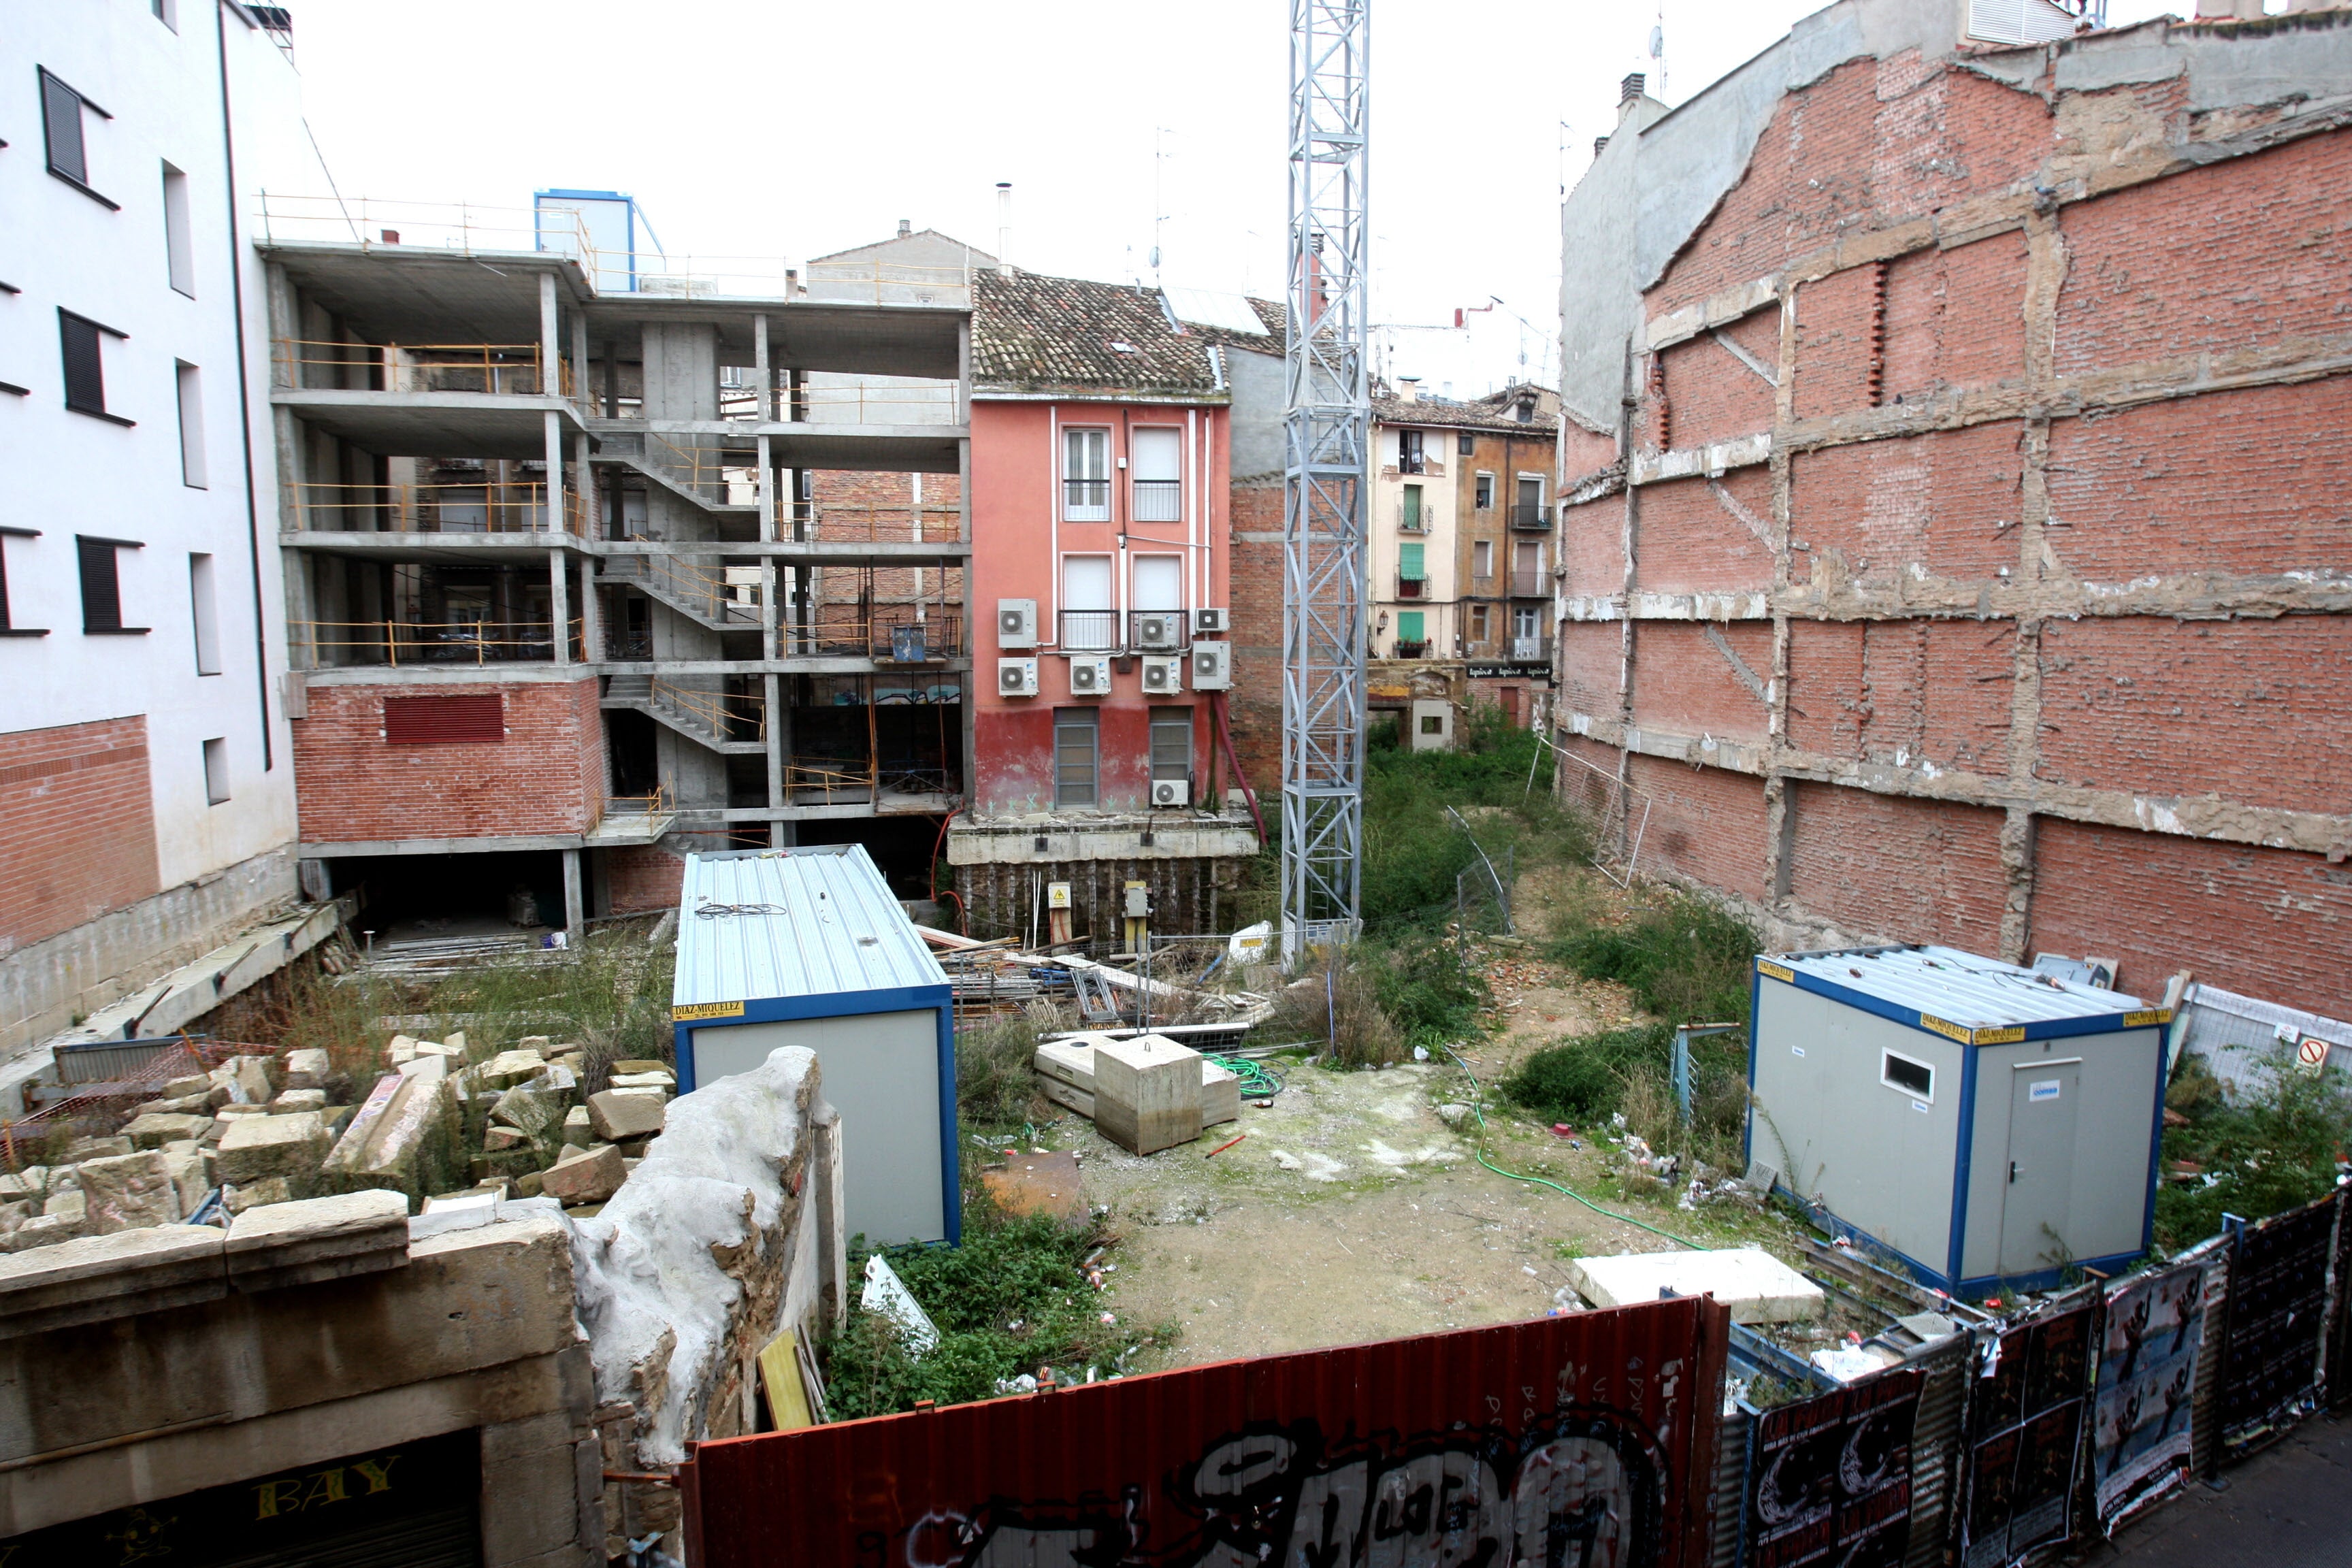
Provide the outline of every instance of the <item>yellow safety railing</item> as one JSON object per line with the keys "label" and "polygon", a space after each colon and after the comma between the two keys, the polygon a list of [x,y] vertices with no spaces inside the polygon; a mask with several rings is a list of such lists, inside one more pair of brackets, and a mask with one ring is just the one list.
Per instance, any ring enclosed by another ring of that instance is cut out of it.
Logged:
{"label": "yellow safety railing", "polygon": [[[549,622],[498,622],[485,619],[433,623],[383,620],[364,621],[296,620],[290,623],[299,640],[310,647],[315,663],[326,666],[371,665],[485,664],[494,662],[551,662],[556,654]],[[574,654],[579,650],[583,622],[575,618],[568,626]]]}
{"label": "yellow safety railing", "polygon": [[[459,533],[548,531],[546,484],[539,482],[486,480],[480,483],[399,483],[385,485],[305,483],[298,488],[303,527],[310,530]],[[564,530],[577,535],[588,532],[584,495],[568,487],[564,494]]]}
{"label": "yellow safety railing", "polygon": [[[651,682],[651,701],[697,721],[723,740],[764,740],[766,733],[766,710],[763,700],[745,695],[737,695],[681,687],[657,678]],[[738,731],[747,729],[752,732],[746,734]]]}
{"label": "yellow safety railing", "polygon": [[759,479],[756,451],[699,444],[682,445],[659,433],[648,432],[645,437],[645,458],[647,464],[661,470],[666,477],[718,505],[752,505],[757,503]]}
{"label": "yellow safety railing", "polygon": [[748,573],[741,580],[729,575],[730,568],[712,568],[669,553],[608,556],[603,571],[606,579],[636,584],[660,596],[681,602],[709,619],[756,625],[760,619],[761,590],[758,579]]}
{"label": "yellow safety railing", "polygon": [[[284,385],[320,390],[370,390],[409,394],[474,393],[512,395],[541,395],[545,389],[538,344],[376,344],[279,338],[274,353]],[[572,365],[559,358],[559,395],[572,395]]]}
{"label": "yellow safety railing", "polygon": [[611,796],[606,801],[606,816],[653,816],[675,809],[675,803],[670,798],[666,785],[658,784],[647,795]]}
{"label": "yellow safety railing", "polygon": [[944,543],[959,542],[963,532],[961,509],[950,505],[880,505],[817,503],[800,507],[798,520],[787,520],[788,530],[797,521],[796,537],[820,542]]}

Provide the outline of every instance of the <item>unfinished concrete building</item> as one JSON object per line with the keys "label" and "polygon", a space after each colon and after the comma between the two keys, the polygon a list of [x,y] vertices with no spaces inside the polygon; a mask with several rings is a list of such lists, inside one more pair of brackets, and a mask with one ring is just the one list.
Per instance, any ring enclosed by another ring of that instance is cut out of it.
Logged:
{"label": "unfinished concrete building", "polygon": [[1630,79],[1618,125],[1563,210],[1566,447],[1559,726],[1569,781],[1611,814],[1618,851],[1767,914],[1773,942],[1864,938],[1941,942],[2015,960],[2041,952],[2118,957],[2124,988],[2156,994],[2176,971],[2341,1016],[2352,1006],[2342,955],[2351,929],[2352,524],[2332,454],[2352,405],[2352,11],[2138,26],[2021,46],[1977,40],[1961,0],[1850,0],[1816,14],[1750,63],[1671,111]]}
{"label": "unfinished concrete building", "polygon": [[[966,312],[950,306],[817,301],[779,279],[772,298],[722,296],[709,282],[647,278],[545,234],[541,234],[380,228],[357,243],[314,238],[316,226],[281,220],[261,242],[268,268],[291,640],[308,703],[294,730],[305,860],[335,863],[331,883],[407,890],[405,905],[511,909],[515,921],[575,930],[595,914],[660,907],[675,899],[683,847],[856,839],[910,816],[935,823],[964,788],[968,730],[962,603],[860,601],[820,616],[816,578],[920,568],[960,595],[968,536],[961,507],[903,514],[798,503],[820,469],[961,474]],[[928,378],[949,391],[921,422],[815,421],[806,385],[827,372]]]}

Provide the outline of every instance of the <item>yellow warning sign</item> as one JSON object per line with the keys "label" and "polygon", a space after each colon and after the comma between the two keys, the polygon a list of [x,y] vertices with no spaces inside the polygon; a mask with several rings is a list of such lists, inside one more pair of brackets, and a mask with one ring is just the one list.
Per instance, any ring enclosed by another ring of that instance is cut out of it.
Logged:
{"label": "yellow warning sign", "polygon": [[2123,1020],[2126,1026],[2133,1027],[2168,1024],[2172,1019],[2172,1010],[2168,1008],[2127,1012]]}
{"label": "yellow warning sign", "polygon": [[1977,1029],[1973,1035],[1973,1043],[1979,1046],[1995,1044],[2021,1042],[2026,1037],[2023,1026],[2004,1026]]}
{"label": "yellow warning sign", "polygon": [[1786,967],[1759,958],[1757,964],[1758,973],[1786,983],[1793,983],[1795,977],[1793,972]]}
{"label": "yellow warning sign", "polygon": [[1940,1034],[1964,1044],[1973,1044],[1974,1037],[1970,1029],[1924,1013],[1919,1016],[1922,1028]]}
{"label": "yellow warning sign", "polygon": [[739,1017],[744,1015],[745,1004],[740,1001],[677,1005],[673,1009],[673,1021],[681,1022],[727,1017]]}

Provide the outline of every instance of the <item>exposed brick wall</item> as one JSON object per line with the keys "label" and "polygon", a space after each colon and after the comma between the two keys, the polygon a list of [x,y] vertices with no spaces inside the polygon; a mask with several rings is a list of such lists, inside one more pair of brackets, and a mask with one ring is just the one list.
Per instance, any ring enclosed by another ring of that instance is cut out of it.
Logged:
{"label": "exposed brick wall", "polygon": [[1997,422],[1921,437],[1865,442],[1797,454],[1791,458],[1791,575],[1801,580],[1818,574],[1890,584],[1908,577],[1915,563],[1933,576],[1974,580],[1992,578],[2003,565],[2014,570],[2019,557],[2016,530],[2022,503],[2021,426]]}
{"label": "exposed brick wall", "polygon": [[[1774,414],[1774,388],[1707,333],[1663,351],[1660,382],[1671,410],[1671,445],[1679,448],[1701,446],[1769,430]],[[1768,365],[1778,362],[1778,310],[1756,313],[1733,325],[1727,332]],[[1769,342],[1763,342],[1762,325],[1771,328]]]}
{"label": "exposed brick wall", "polygon": [[[418,686],[316,685],[309,692],[309,717],[294,725],[294,756],[303,843],[320,843],[577,834],[589,830],[601,818],[605,796],[606,763],[597,679]],[[383,702],[387,696],[501,695],[508,734],[504,742],[394,747],[383,739]]]}
{"label": "exposed brick wall", "polygon": [[2000,776],[2008,772],[2016,634],[2013,623],[1919,620],[1887,622],[1791,623],[1789,675],[1790,740],[1800,750],[1899,765],[1927,762],[1943,768]]}
{"label": "exposed brick wall", "polygon": [[2095,421],[2067,420],[2052,427],[2050,547],[2066,572],[2089,580],[2122,581],[2154,573],[2218,572],[2244,574],[2344,569],[2352,560],[2352,488],[2347,487],[2340,447],[2331,437],[2352,427],[2352,376],[2335,376],[2315,383],[2225,392],[2139,406]]}
{"label": "exposed brick wall", "polygon": [[2002,813],[1979,807],[1884,795],[1855,788],[1796,781],[1790,787],[1795,815],[1790,868],[1790,894],[1805,910],[1858,937],[1941,942],[1981,954],[1998,951],[2006,886],[1999,855]]}
{"label": "exposed brick wall", "polygon": [[[1769,528],[1774,509],[1771,471],[1759,466],[1727,472],[1718,479],[1693,478],[1646,486],[1640,490],[1636,588],[1653,593],[1764,590],[1771,584],[1774,560],[1769,545],[1726,504],[1725,499]],[[1612,559],[1622,562],[1622,546],[1612,537]]]}
{"label": "exposed brick wall", "polygon": [[1898,258],[1887,269],[1883,402],[1895,404],[1944,385],[1977,385],[2020,378],[2024,372],[2024,301],[2027,248],[2022,231],[2014,230],[1951,249],[1933,247]]}
{"label": "exposed brick wall", "polygon": [[2147,998],[2161,997],[2167,977],[2184,969],[2227,990],[2294,1004],[2340,1019],[2352,1016],[2352,866],[2332,865],[2322,856],[2144,834],[2126,829],[2048,820],[2038,824],[2032,928],[2034,950],[2120,957],[2119,988]]}
{"label": "exposed brick wall", "polygon": [[160,879],[144,715],[0,734],[0,953],[44,939],[159,892]]}
{"label": "exposed brick wall", "polygon": [[1623,535],[1625,499],[1622,493],[1566,508],[1559,548],[1566,592],[1572,595],[1605,595],[1619,593],[1624,585]]}
{"label": "exposed brick wall", "polygon": [[[1285,488],[1278,479],[1273,483],[1232,486],[1230,496],[1233,535],[1230,598],[1235,683],[1227,699],[1234,744],[1242,767],[1265,808],[1280,786],[1283,631],[1282,602],[1283,552],[1278,539],[1283,527]],[[1250,539],[1245,534],[1276,537]]]}
{"label": "exposed brick wall", "polygon": [[611,914],[620,914],[676,909],[680,900],[685,862],[683,857],[656,846],[604,851],[603,864]]}
{"label": "exposed brick wall", "polygon": [[1616,622],[1577,622],[1561,625],[1557,644],[1561,681],[1558,700],[1564,710],[1612,717],[1619,711],[1622,627]]}
{"label": "exposed brick wall", "polygon": [[1631,784],[1649,797],[1649,816],[1644,826],[1641,796],[1634,797],[1628,831],[1643,830],[1637,868],[1653,873],[1663,870],[1759,900],[1764,898],[1766,806],[1762,780],[1719,769],[1693,767],[1637,754],[1631,759]]}
{"label": "exposed brick wall", "polygon": [[1573,489],[1579,480],[1609,467],[1619,457],[1615,435],[1593,432],[1571,419],[1564,421],[1564,434],[1560,442],[1562,489]]}
{"label": "exposed brick wall", "polygon": [[1621,755],[1615,749],[1580,736],[1562,732],[1553,738],[1570,759],[1557,763],[1557,794],[1571,805],[1584,812],[1597,826],[1612,824],[1619,798],[1614,782],[1619,776]]}
{"label": "exposed brick wall", "polygon": [[2342,813],[2352,807],[2352,616],[2294,616],[2273,620],[2091,619],[2050,624],[2042,633],[2040,776],[2061,782],[2160,795],[2219,795],[2294,810]]}
{"label": "exposed brick wall", "polygon": [[1741,680],[1738,670],[1715,639],[1721,638],[1760,683],[1770,679],[1772,632],[1769,623],[1754,621],[1717,625],[1649,620],[1639,625],[1634,640],[1633,721],[1639,725],[1685,733],[1760,742],[1767,732],[1768,712],[1764,699]]}
{"label": "exposed brick wall", "polygon": [[1887,269],[1876,262],[1839,270],[1797,288],[1797,348],[1792,377],[1797,417],[1808,420],[1874,405],[1883,370],[1884,298]]}
{"label": "exposed brick wall", "polygon": [[2352,185],[2352,132],[2338,130],[2248,158],[2231,160],[2108,195],[2065,214],[2070,266],[2059,299],[2058,368],[2068,373],[2180,354],[2271,346],[2300,337],[2352,331],[2352,304],[2343,282],[2352,267],[2352,228],[2342,194]]}

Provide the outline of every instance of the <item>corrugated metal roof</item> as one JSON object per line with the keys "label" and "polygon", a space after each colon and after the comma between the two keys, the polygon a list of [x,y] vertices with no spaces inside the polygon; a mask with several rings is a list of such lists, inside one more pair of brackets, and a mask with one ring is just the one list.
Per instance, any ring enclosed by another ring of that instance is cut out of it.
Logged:
{"label": "corrugated metal roof", "polygon": [[862,845],[688,855],[683,878],[673,1005],[678,1006],[927,986],[947,987],[950,984]]}
{"label": "corrugated metal roof", "polygon": [[2132,995],[2071,984],[2020,966],[1941,946],[1923,946],[1765,955],[1759,963],[1772,963],[1847,991],[1854,992],[1973,1029],[2006,1027],[2063,1020],[2116,1017],[2148,1006]]}

